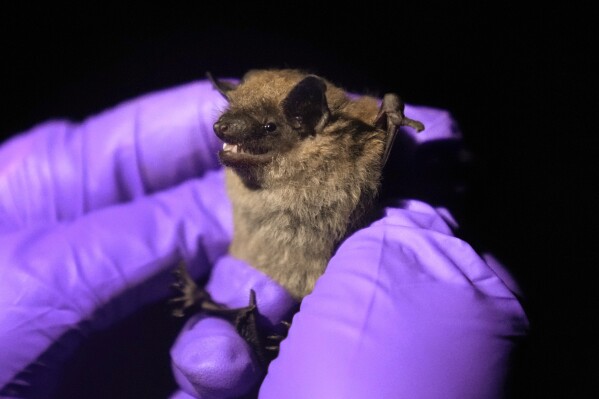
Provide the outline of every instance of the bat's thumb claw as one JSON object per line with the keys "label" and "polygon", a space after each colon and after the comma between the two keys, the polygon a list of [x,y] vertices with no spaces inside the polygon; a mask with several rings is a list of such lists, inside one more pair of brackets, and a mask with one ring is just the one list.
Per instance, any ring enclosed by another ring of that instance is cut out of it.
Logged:
{"label": "bat's thumb claw", "polygon": [[407,118],[402,119],[402,125],[408,126],[413,128],[414,129],[418,132],[422,132],[425,128],[424,124],[418,121]]}

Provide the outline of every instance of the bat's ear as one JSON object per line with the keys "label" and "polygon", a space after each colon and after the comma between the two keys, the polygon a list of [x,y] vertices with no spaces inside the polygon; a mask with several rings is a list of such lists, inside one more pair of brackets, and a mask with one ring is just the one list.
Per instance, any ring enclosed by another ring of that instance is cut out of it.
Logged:
{"label": "bat's ear", "polygon": [[212,84],[215,89],[226,99],[229,100],[228,94],[227,93],[232,90],[234,90],[237,86],[236,84],[229,82],[224,81],[220,81],[214,78],[210,72],[206,72],[206,76]]}
{"label": "bat's ear", "polygon": [[282,108],[284,113],[292,127],[301,131],[305,134],[314,134],[322,130],[328,120],[330,114],[325,94],[326,90],[326,85],[323,80],[315,76],[310,75],[305,78],[296,85],[282,102]]}

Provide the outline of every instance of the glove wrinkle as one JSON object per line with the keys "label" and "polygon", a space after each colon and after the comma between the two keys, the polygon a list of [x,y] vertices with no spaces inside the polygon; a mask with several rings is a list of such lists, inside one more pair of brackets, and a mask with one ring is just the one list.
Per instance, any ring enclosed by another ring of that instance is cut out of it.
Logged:
{"label": "glove wrinkle", "polygon": [[178,185],[188,179],[199,177],[219,167],[217,152],[222,144],[213,133],[212,126],[216,118],[216,111],[225,101],[211,86],[209,82],[200,81],[182,85],[178,87],[142,96],[125,102],[79,123],[63,120],[53,120],[36,125],[0,146],[0,233],[42,224],[50,225],[60,221],[72,220],[94,210],[125,202]]}
{"label": "glove wrinkle", "polygon": [[[9,383],[17,370],[22,370],[27,364],[43,358],[47,364],[56,364],[54,355],[62,351],[48,347],[76,346],[80,338],[68,333],[74,328],[79,331],[95,331],[112,324],[152,301],[167,297],[173,278],[171,271],[181,258],[183,246],[191,257],[196,276],[207,273],[212,263],[225,253],[230,239],[230,205],[225,199],[223,171],[208,172],[202,179],[189,181],[169,190],[132,202],[94,211],[71,222],[40,228],[29,228],[0,236],[0,342],[1,363],[0,374],[0,386]],[[28,348],[24,356],[23,344]]]}

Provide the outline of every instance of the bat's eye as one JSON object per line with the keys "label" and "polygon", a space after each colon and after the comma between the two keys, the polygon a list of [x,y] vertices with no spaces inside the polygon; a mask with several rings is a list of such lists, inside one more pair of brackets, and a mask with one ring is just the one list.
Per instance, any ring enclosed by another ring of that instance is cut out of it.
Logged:
{"label": "bat's eye", "polygon": [[277,128],[276,124],[271,122],[272,123],[265,123],[263,127],[265,131],[270,132],[274,132]]}

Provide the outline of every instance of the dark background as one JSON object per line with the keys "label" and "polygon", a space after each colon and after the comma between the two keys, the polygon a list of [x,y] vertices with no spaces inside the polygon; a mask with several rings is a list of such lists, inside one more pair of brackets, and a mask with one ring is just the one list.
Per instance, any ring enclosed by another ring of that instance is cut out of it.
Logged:
{"label": "dark background", "polygon": [[[573,9],[567,4],[534,8],[505,4],[457,8],[449,2],[440,6],[422,2],[366,2],[340,9],[324,2],[285,4],[283,9],[272,5],[199,4],[193,7],[176,4],[114,5],[90,0],[84,5],[65,7],[56,4],[3,6],[0,15],[0,140],[47,119],[61,117],[77,120],[141,94],[202,78],[208,69],[218,76],[240,76],[249,68],[278,67],[302,67],[324,76],[351,91],[382,94],[390,90],[400,93],[406,102],[448,109],[457,119],[473,157],[471,167],[463,172],[470,184],[460,216],[467,239],[479,248],[490,248],[510,268],[526,293],[525,306],[531,321],[531,336],[513,367],[512,397],[586,397],[599,373],[590,326],[596,317],[598,304],[593,285],[597,231],[593,222],[597,172],[591,161],[598,143],[594,120],[598,104],[594,81],[597,35],[590,10]],[[120,324],[118,330],[97,335],[70,360],[65,382],[61,383],[60,397],[164,397],[173,386],[168,367],[168,348],[181,324],[165,321],[163,330],[152,329],[152,338],[142,330],[156,315],[167,318],[163,304]],[[105,348],[122,339],[131,338],[121,351]],[[108,373],[100,366],[109,361],[116,365]],[[163,367],[149,366],[161,362]]]}

